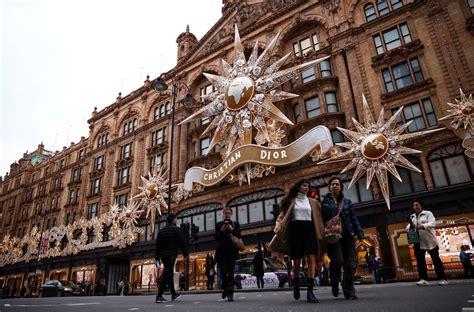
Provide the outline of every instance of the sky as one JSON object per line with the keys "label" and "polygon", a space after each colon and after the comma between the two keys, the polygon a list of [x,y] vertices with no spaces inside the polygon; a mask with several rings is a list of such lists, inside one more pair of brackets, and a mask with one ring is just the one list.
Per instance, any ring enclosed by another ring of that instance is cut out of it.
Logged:
{"label": "sky", "polygon": [[142,86],[147,74],[153,79],[176,66],[177,47],[176,38],[189,24],[191,32],[200,40],[221,16],[222,0],[175,0],[169,1],[153,0],[1,0],[1,23],[0,130],[0,175],[4,176],[10,169],[10,164],[21,158],[24,152],[33,152],[42,141],[47,150],[54,151],[79,141],[81,136],[89,137],[88,121],[95,106],[100,110],[114,102],[120,91],[124,96]]}

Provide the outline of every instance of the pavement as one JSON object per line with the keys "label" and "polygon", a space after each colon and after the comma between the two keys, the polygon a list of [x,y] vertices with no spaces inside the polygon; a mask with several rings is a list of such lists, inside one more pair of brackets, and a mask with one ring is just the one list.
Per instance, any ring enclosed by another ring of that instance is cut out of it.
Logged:
{"label": "pavement", "polygon": [[273,289],[236,291],[233,303],[221,299],[220,293],[214,292],[195,292],[183,293],[179,301],[171,301],[169,295],[164,294],[168,302],[158,304],[154,302],[154,296],[116,296],[25,298],[0,300],[0,312],[20,311],[33,312],[47,312],[51,311],[72,312],[86,312],[155,311],[185,311],[202,312],[219,311],[232,312],[307,311],[368,311],[372,312],[379,311],[444,311],[448,312],[457,311],[474,311],[474,279],[469,280],[449,280],[450,284],[446,286],[439,286],[434,282],[427,286],[416,286],[414,282],[367,285],[356,285],[357,300],[345,300],[343,296],[336,298],[332,297],[330,287],[319,287],[315,293],[321,303],[311,304],[306,302],[306,290],[302,291],[300,300],[293,300],[292,289]]}

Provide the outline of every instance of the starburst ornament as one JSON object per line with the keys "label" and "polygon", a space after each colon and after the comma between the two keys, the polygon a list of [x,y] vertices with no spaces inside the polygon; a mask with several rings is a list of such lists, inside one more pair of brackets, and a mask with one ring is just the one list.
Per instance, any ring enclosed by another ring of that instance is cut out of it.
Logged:
{"label": "starburst ornament", "polygon": [[446,103],[452,108],[447,110],[450,114],[439,119],[440,121],[452,119],[451,120],[450,124],[453,129],[464,128],[464,137],[462,145],[466,149],[465,153],[469,158],[474,158],[474,101],[471,94],[467,97],[464,93],[462,89],[460,89],[460,100],[456,99],[455,100],[456,103]]}
{"label": "starburst ornament", "polygon": [[[161,166],[155,166],[153,169],[153,173],[148,172],[148,179],[142,176],[141,178],[145,186],[139,188],[141,192],[133,198],[140,200],[139,206],[146,208],[146,219],[150,218],[150,223],[155,224],[157,214],[162,215],[162,207],[168,211],[168,205],[166,201],[168,197],[168,185],[168,169],[163,174]],[[152,227],[152,235],[154,235],[154,227]]]}
{"label": "starburst ornament", "polygon": [[[280,68],[291,54],[290,52],[274,63],[270,65],[269,60],[278,40],[280,33],[276,35],[259,57],[258,54],[258,40],[255,44],[248,61],[245,57],[237,26],[235,26],[235,35],[234,46],[235,54],[234,61],[232,66],[222,59],[222,76],[205,73],[206,78],[214,85],[215,91],[203,97],[203,101],[212,101],[184,120],[181,124],[205,117],[211,117],[212,121],[202,135],[206,135],[212,131],[214,134],[208,149],[208,154],[217,143],[221,146],[221,155],[225,158],[234,150],[241,146],[253,143],[253,129],[256,130],[255,143],[259,145],[278,146],[282,137],[282,132],[274,125],[293,124],[272,102],[284,100],[299,96],[274,89],[298,75],[305,68],[317,64],[328,57],[319,59],[279,71]],[[246,172],[251,172],[248,164]]]}
{"label": "starburst ornament", "polygon": [[374,176],[376,176],[380,186],[388,208],[390,209],[390,200],[389,196],[387,170],[402,183],[402,180],[395,166],[396,165],[418,172],[422,172],[402,155],[405,154],[416,154],[421,152],[402,145],[416,138],[441,130],[439,129],[402,134],[408,128],[412,121],[408,122],[396,129],[396,121],[402,111],[403,106],[392,116],[385,122],[383,108],[376,123],[374,119],[364,95],[362,95],[365,125],[360,124],[356,119],[352,119],[357,129],[357,132],[337,127],[351,141],[336,144],[347,149],[346,151],[337,154],[317,164],[321,164],[340,161],[352,160],[340,173],[356,168],[350,183],[349,188],[356,182],[367,172],[367,182],[366,187],[368,189]]}

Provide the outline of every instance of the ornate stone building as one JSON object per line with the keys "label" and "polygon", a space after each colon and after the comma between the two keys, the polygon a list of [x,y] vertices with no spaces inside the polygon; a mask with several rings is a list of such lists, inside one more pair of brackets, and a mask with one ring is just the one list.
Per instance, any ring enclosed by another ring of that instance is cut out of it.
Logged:
{"label": "ornate stone building", "polygon": [[[283,90],[301,95],[276,104],[293,122],[295,126],[287,126],[283,144],[288,144],[316,125],[324,125],[330,128],[334,143],[345,140],[336,127],[354,128],[353,118],[362,122],[362,93],[366,98],[374,115],[384,108],[387,119],[403,104],[402,122],[414,121],[406,131],[410,132],[447,126],[437,120],[446,114],[447,104],[459,96],[459,87],[467,93],[474,93],[474,56],[473,45],[474,2],[469,0],[406,0],[234,1],[223,1],[222,16],[199,41],[188,29],[177,37],[177,66],[162,76],[170,86],[173,81],[187,84],[195,100],[214,90],[202,72],[221,74],[220,60],[233,61],[234,24],[238,25],[247,57],[258,39],[260,53],[276,34],[281,33],[272,61],[292,53],[284,66],[288,67],[328,55],[330,59],[304,71],[299,78],[282,86]],[[172,183],[182,182],[186,171],[191,166],[214,167],[222,161],[217,147],[205,157],[211,138],[201,136],[210,119],[175,126],[174,142],[170,142],[171,91],[157,92],[152,89],[154,81],[147,78],[143,86],[123,97],[119,95],[114,103],[99,111],[94,110],[89,121],[90,135],[56,153],[46,152],[41,144],[33,154],[25,153],[0,183],[0,239],[7,234],[21,237],[35,226],[45,230],[59,224],[68,224],[82,216],[89,219],[108,211],[113,203],[124,204],[139,191],[141,179],[153,165],[173,162]],[[422,199],[440,222],[439,232],[444,262],[456,258],[461,243],[472,246],[474,230],[474,161],[463,154],[458,133],[447,129],[416,141],[409,146],[423,152],[409,158],[423,173],[400,169],[403,184],[390,177],[392,210],[388,210],[375,181],[366,190],[364,177],[344,194],[354,201],[357,214],[365,230],[366,239],[357,243],[359,262],[357,275],[369,275],[364,259],[369,252],[381,257],[386,267],[398,267],[387,271],[390,278],[404,278],[401,267],[411,267],[413,259],[404,230],[412,198]],[[247,249],[244,254],[252,253],[258,241],[267,242],[272,238],[273,208],[298,179],[309,178],[316,197],[327,191],[327,179],[344,168],[344,164],[315,165],[308,156],[297,163],[276,169],[275,174],[253,180],[251,184],[223,183],[206,189],[172,206],[181,221],[199,226],[199,240],[191,244],[191,287],[204,286],[203,262],[206,253],[214,250],[214,225],[222,216],[222,206],[232,206],[236,219],[241,223]],[[143,219],[141,225],[145,231],[134,245],[122,250],[107,247],[81,253],[75,256],[51,258],[38,263],[42,273],[41,278],[62,278],[96,283],[96,292],[115,293],[117,281],[125,276],[129,277],[135,291],[154,285],[156,274],[154,267],[154,243],[150,230],[152,226],[159,230],[164,223],[161,217],[154,226]],[[37,266],[33,263],[19,263],[2,268],[0,282],[12,285],[32,280]],[[203,104],[200,100],[193,108],[179,104],[189,90],[178,88],[175,116],[176,125]],[[352,175],[343,175],[346,188]],[[183,271],[183,263],[178,261],[177,270]],[[173,148],[173,159],[169,159],[169,148]]]}

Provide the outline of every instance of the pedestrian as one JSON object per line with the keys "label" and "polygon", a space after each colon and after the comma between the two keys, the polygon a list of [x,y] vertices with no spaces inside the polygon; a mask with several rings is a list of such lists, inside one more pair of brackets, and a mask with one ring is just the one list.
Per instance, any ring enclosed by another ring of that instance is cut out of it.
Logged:
{"label": "pedestrian", "polygon": [[185,274],[182,272],[181,271],[179,278],[179,283],[180,291],[184,291],[185,290],[186,282]]}
{"label": "pedestrian", "polygon": [[119,281],[118,284],[118,292],[120,296],[123,296],[124,294],[124,284],[123,279]]}
{"label": "pedestrian", "polygon": [[378,281],[378,271],[379,263],[376,257],[373,254],[371,255],[370,266],[372,274],[372,278],[373,284],[376,284]]}
{"label": "pedestrian", "polygon": [[215,275],[215,261],[211,254],[209,253],[207,253],[205,267],[205,272],[207,280],[207,290],[212,290],[213,288],[214,281]]}
{"label": "pedestrian", "polygon": [[419,239],[419,243],[413,243],[413,247],[417,264],[418,272],[420,279],[415,285],[421,286],[428,285],[427,281],[428,277],[425,256],[426,252],[428,252],[434,265],[436,274],[439,280],[438,285],[443,286],[449,284],[446,280],[443,264],[439,256],[439,251],[438,242],[435,233],[436,220],[432,212],[424,209],[421,201],[417,199],[414,199],[411,204],[414,212],[410,217],[410,222],[407,226],[407,230],[413,230],[417,231]]}
{"label": "pedestrian", "polygon": [[323,263],[321,268],[320,277],[320,286],[329,286],[329,276],[327,266]]}
{"label": "pedestrian", "polygon": [[264,288],[264,278],[263,280],[264,274],[264,259],[262,250],[260,245],[258,245],[257,251],[255,255],[252,263],[254,267],[254,271],[253,274],[256,278],[258,288]]}
{"label": "pedestrian", "polygon": [[473,277],[473,270],[471,262],[471,255],[470,253],[466,253],[466,249],[464,245],[462,245],[461,248],[460,255],[460,259],[462,264],[464,268],[464,272],[465,278]]}
{"label": "pedestrian", "polygon": [[239,255],[239,251],[232,241],[232,236],[241,240],[240,226],[238,222],[231,220],[232,214],[232,209],[228,207],[225,207],[223,213],[224,220],[217,223],[215,231],[215,238],[217,242],[216,255],[215,253],[216,260],[219,266],[222,282],[222,299],[227,298],[228,301],[233,301],[234,285],[234,274],[235,262]]}
{"label": "pedestrian", "polygon": [[185,259],[188,255],[188,250],[182,230],[176,226],[177,221],[176,214],[170,213],[167,217],[167,224],[158,234],[156,241],[156,245],[155,258],[157,262],[157,267],[160,268],[160,262],[163,262],[164,270],[160,282],[157,296],[156,297],[156,303],[163,303],[168,301],[163,296],[166,285],[167,285],[171,293],[172,302],[177,300],[182,296],[175,291],[173,277],[173,272],[179,247]]}
{"label": "pedestrian", "polygon": [[325,252],[324,231],[324,226],[321,211],[321,206],[317,200],[307,196],[309,189],[309,183],[305,180],[301,180],[295,184],[281,203],[281,211],[277,219],[274,231],[275,235],[270,244],[272,251],[287,253],[293,261],[293,266],[294,288],[293,294],[295,301],[300,298],[300,277],[301,261],[305,256],[308,267],[307,286],[307,302],[311,303],[315,303],[319,302],[313,291],[317,260],[321,259]]}
{"label": "pedestrian", "polygon": [[336,242],[327,244],[328,255],[330,259],[329,270],[333,296],[338,298],[339,292],[339,284],[341,277],[341,268],[343,268],[343,281],[342,285],[344,297],[353,300],[359,298],[355,295],[354,280],[354,276],[356,265],[356,258],[354,237],[356,234],[361,241],[365,237],[359,222],[355,214],[351,200],[345,197],[343,193],[343,184],[341,178],[334,176],[329,179],[329,188],[330,192],[323,196],[322,205],[322,211],[324,222],[327,222],[339,213],[342,229],[342,237]]}

